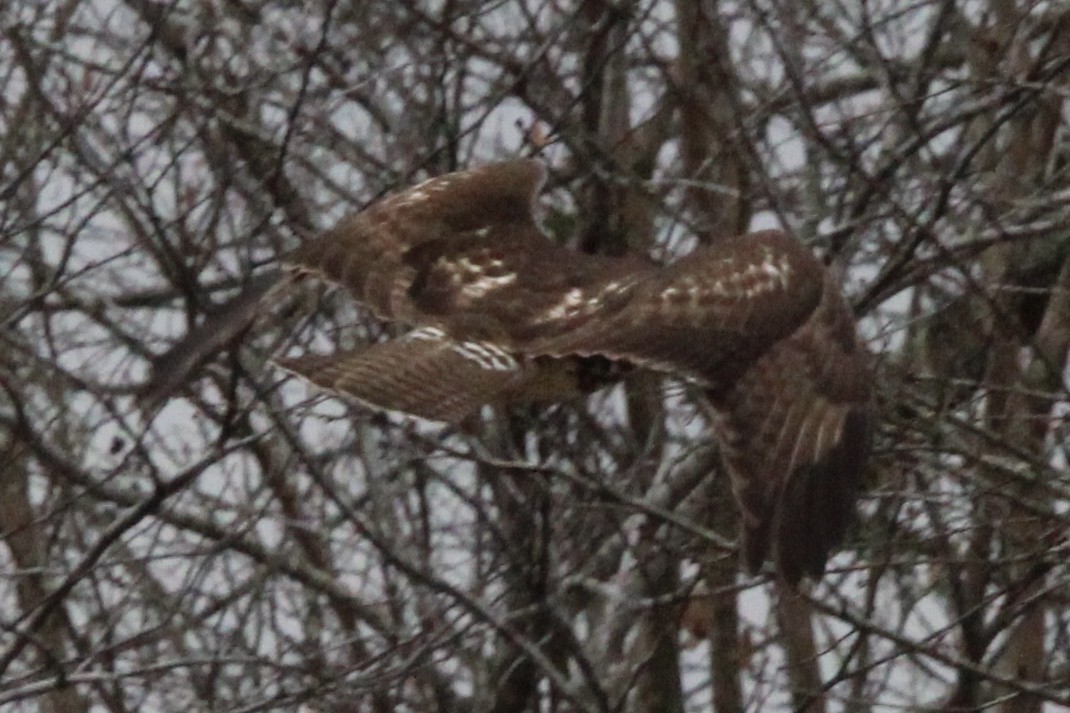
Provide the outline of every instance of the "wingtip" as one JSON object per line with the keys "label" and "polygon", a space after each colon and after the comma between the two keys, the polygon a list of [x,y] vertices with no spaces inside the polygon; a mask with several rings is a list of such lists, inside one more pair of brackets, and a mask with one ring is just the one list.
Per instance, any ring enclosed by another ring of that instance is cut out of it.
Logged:
{"label": "wingtip", "polygon": [[794,487],[785,492],[777,506],[776,529],[770,544],[778,574],[792,587],[805,577],[819,579],[824,575],[830,554],[841,542],[854,519],[857,496],[868,459],[872,434],[872,413],[868,405],[848,409],[839,441],[821,459],[800,469],[789,478]]}
{"label": "wingtip", "polygon": [[[546,180],[547,172],[544,164],[536,159],[520,158],[478,166],[472,169],[432,179],[430,186],[438,185],[442,199],[438,201],[437,214],[453,224],[454,229],[462,230],[482,227],[486,224],[504,222],[527,222],[533,220],[535,201]],[[406,193],[421,190],[418,186]]]}

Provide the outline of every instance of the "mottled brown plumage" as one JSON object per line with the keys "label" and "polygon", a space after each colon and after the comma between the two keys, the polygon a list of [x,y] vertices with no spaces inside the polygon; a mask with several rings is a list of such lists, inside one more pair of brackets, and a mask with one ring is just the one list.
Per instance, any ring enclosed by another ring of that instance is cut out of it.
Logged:
{"label": "mottled brown plumage", "polygon": [[512,161],[436,178],[381,201],[297,250],[288,260],[297,270],[317,272],[343,285],[380,316],[415,328],[407,336],[357,352],[285,360],[281,365],[325,387],[346,392],[372,404],[433,419],[455,421],[486,404],[534,398],[556,399],[600,385],[587,368],[612,362],[655,370],[691,380],[704,387],[719,418],[715,428],[743,515],[745,559],[753,571],[771,557],[783,577],[791,583],[806,575],[819,576],[851,517],[862,468],[868,454],[872,416],[869,356],[858,342],[851,313],[834,279],[801,243],[781,231],[769,231],[723,240],[665,267],[635,258],[611,258],[577,253],[553,243],[534,223],[532,204],[545,175],[535,161]]}

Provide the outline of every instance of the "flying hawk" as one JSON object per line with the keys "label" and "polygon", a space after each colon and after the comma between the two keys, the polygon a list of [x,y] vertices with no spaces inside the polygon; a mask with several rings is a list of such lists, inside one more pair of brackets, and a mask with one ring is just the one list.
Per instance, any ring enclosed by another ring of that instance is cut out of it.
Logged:
{"label": "flying hawk", "polygon": [[766,231],[720,241],[665,267],[634,257],[616,258],[578,253],[554,243],[535,223],[532,205],[546,175],[540,162],[516,160],[437,177],[381,201],[299,248],[286,261],[299,272],[314,272],[342,285],[379,316],[413,328],[400,338],[358,350],[280,360],[279,365],[323,387],[348,394],[373,405],[436,420],[456,421],[485,405],[529,398],[555,399],[600,384],[618,365],[659,371],[699,383],[719,417],[716,434],[743,519],[743,554],[753,572],[769,557],[787,582],[822,574],[830,549],[839,542],[851,517],[862,468],[868,455],[872,417],[870,357],[856,337],[853,315],[828,271],[799,241],[781,231]]}

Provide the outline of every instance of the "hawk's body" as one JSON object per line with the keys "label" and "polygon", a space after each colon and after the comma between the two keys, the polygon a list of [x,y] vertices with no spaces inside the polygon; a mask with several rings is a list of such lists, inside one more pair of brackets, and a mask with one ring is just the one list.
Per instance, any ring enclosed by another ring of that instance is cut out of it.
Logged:
{"label": "hawk's body", "polygon": [[436,178],[379,202],[296,251],[289,260],[297,269],[317,271],[342,284],[380,316],[416,328],[400,339],[352,352],[284,360],[281,365],[323,386],[350,393],[369,403],[433,419],[455,421],[484,405],[531,395],[553,399],[567,394],[590,364],[623,363],[685,377],[703,386],[720,418],[717,431],[744,519],[746,559],[755,569],[771,554],[784,578],[793,582],[803,574],[821,575],[830,548],[838,542],[851,515],[860,473],[868,452],[871,411],[869,356],[856,340],[853,317],[832,277],[804,246],[783,232],[770,231],[724,240],[663,268],[645,260],[584,255],[554,244],[535,224],[531,205],[544,177],[542,166],[534,161],[513,161]]}

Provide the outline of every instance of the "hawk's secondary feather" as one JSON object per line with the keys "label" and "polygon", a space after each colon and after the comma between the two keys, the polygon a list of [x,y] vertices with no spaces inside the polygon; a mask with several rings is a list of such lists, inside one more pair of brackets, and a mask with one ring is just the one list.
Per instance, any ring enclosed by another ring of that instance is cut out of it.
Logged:
{"label": "hawk's secondary feather", "polygon": [[828,553],[841,539],[852,514],[862,471],[869,452],[872,426],[871,379],[868,356],[856,342],[853,319],[830,277],[826,277],[822,300],[812,315],[789,337],[772,345],[734,383],[710,394],[711,403],[723,417],[717,428],[733,488],[744,518],[744,556],[752,569],[757,569],[770,551],[780,571],[789,582],[805,574],[820,576]]}
{"label": "hawk's secondary feather", "polygon": [[379,315],[417,328],[404,338],[352,353],[287,361],[283,365],[319,384],[352,394],[369,403],[434,419],[456,420],[484,404],[523,399],[527,393],[553,398],[602,382],[585,378],[585,364],[619,362],[691,379],[704,387],[720,418],[717,434],[743,516],[745,558],[753,570],[770,556],[789,583],[820,572],[850,519],[861,473],[868,455],[872,416],[869,356],[856,337],[853,318],[834,280],[801,242],[781,231],[767,231],[720,241],[664,268],[645,260],[585,255],[554,244],[537,226],[531,209],[545,170],[535,161],[511,161],[435,178],[379,202],[297,250],[288,261],[298,269],[315,271],[345,286]]}
{"label": "hawk's secondary feather", "polygon": [[484,404],[494,402],[523,381],[525,368],[516,358],[492,344],[448,339],[441,331],[434,328],[415,330],[397,339],[362,349],[325,355],[315,354],[277,361],[279,366],[330,390],[347,394],[374,406],[404,412],[431,420],[458,421]]}

